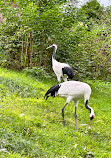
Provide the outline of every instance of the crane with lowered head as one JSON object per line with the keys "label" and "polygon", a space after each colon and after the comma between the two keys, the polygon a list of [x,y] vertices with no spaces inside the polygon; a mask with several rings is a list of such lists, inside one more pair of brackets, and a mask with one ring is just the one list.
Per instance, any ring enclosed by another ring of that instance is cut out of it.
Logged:
{"label": "crane with lowered head", "polygon": [[57,95],[61,97],[65,97],[66,99],[66,103],[64,107],[62,108],[62,112],[63,122],[65,126],[64,111],[64,110],[67,104],[72,100],[74,101],[75,105],[75,118],[76,130],[77,128],[77,107],[80,99],[83,98],[84,98],[84,102],[85,106],[90,112],[89,124],[89,126],[92,119],[93,119],[95,115],[94,116],[94,112],[93,108],[88,105],[88,102],[91,94],[91,90],[90,86],[86,83],[77,81],[67,81],[53,86],[46,92],[45,96],[46,100],[47,100],[49,96],[56,97]]}

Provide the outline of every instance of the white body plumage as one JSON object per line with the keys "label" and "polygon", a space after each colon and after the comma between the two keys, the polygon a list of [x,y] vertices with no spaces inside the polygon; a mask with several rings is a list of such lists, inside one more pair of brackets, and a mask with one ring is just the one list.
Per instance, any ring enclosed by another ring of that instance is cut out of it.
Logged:
{"label": "white body plumage", "polygon": [[69,65],[65,63],[61,63],[54,59],[52,55],[52,68],[57,77],[58,82],[61,82],[61,78],[63,78],[64,81],[67,81],[68,76],[63,74],[62,68],[63,69],[65,67],[69,67],[70,69],[70,66]]}
{"label": "white body plumage", "polygon": [[91,89],[89,85],[83,82],[75,81],[69,81],[65,82],[58,84],[60,85],[60,89],[58,90],[58,94],[59,96],[63,96],[67,98],[68,97],[73,97],[71,98],[75,100],[80,99],[84,97],[87,101],[89,98],[91,93]]}

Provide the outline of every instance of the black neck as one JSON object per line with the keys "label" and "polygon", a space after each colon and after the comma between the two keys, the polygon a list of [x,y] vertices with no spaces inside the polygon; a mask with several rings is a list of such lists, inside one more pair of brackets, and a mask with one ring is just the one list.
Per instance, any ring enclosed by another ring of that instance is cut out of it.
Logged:
{"label": "black neck", "polygon": [[90,112],[91,114],[91,109],[88,105],[88,100],[86,100],[85,106]]}
{"label": "black neck", "polygon": [[54,47],[53,55],[52,55],[55,60],[56,48],[56,47]]}

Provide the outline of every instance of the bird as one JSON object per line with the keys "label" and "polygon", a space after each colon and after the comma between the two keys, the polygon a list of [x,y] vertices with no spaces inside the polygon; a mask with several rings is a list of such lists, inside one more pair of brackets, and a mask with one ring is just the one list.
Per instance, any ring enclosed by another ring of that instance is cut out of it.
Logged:
{"label": "bird", "polygon": [[57,77],[58,82],[60,83],[61,82],[61,78],[63,78],[64,81],[67,81],[67,78],[72,79],[74,77],[74,73],[72,68],[67,64],[66,63],[62,63],[58,62],[55,58],[55,56],[57,49],[57,45],[56,44],[52,44],[52,45],[46,48],[47,49],[52,48],[50,47],[54,47],[54,50],[52,56],[52,66],[53,70]]}
{"label": "bird", "polygon": [[76,129],[77,131],[77,107],[80,99],[84,98],[84,102],[86,109],[87,109],[91,112],[90,113],[88,128],[90,124],[91,122],[91,121],[95,116],[93,108],[88,105],[89,100],[91,93],[91,88],[87,83],[78,81],[75,81],[71,80],[73,81],[68,81],[57,84],[51,87],[46,93],[44,97],[47,100],[49,96],[55,97],[58,96],[66,98],[66,103],[64,107],[62,109],[63,124],[65,125],[64,112],[64,110],[68,103],[72,100],[74,101],[75,107],[75,112],[74,117],[75,115],[75,121]]}

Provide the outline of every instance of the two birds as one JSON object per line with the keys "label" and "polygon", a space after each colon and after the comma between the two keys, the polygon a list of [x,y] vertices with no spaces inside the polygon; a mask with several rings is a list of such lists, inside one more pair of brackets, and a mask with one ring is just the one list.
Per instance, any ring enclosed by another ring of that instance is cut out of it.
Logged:
{"label": "two birds", "polygon": [[[88,105],[89,99],[91,94],[91,90],[90,86],[86,83],[77,81],[67,81],[68,78],[71,79],[74,77],[74,73],[72,68],[67,64],[58,62],[55,58],[56,51],[57,49],[57,45],[55,44],[52,45],[47,48],[48,49],[54,46],[54,51],[52,55],[52,66],[53,70],[55,73],[57,77],[59,84],[57,84],[53,86],[46,92],[45,96],[46,100],[47,100],[49,96],[56,97],[57,95],[61,97],[65,97],[66,99],[66,103],[62,109],[63,124],[65,125],[64,110],[68,103],[72,100],[74,101],[75,107],[75,112],[74,117],[75,115],[75,120],[76,130],[77,128],[77,107],[80,99],[84,98],[84,103],[86,108],[90,111],[89,124],[94,117],[94,112],[93,108]],[[63,78],[64,82],[63,83],[59,83],[61,82],[61,78]]]}

